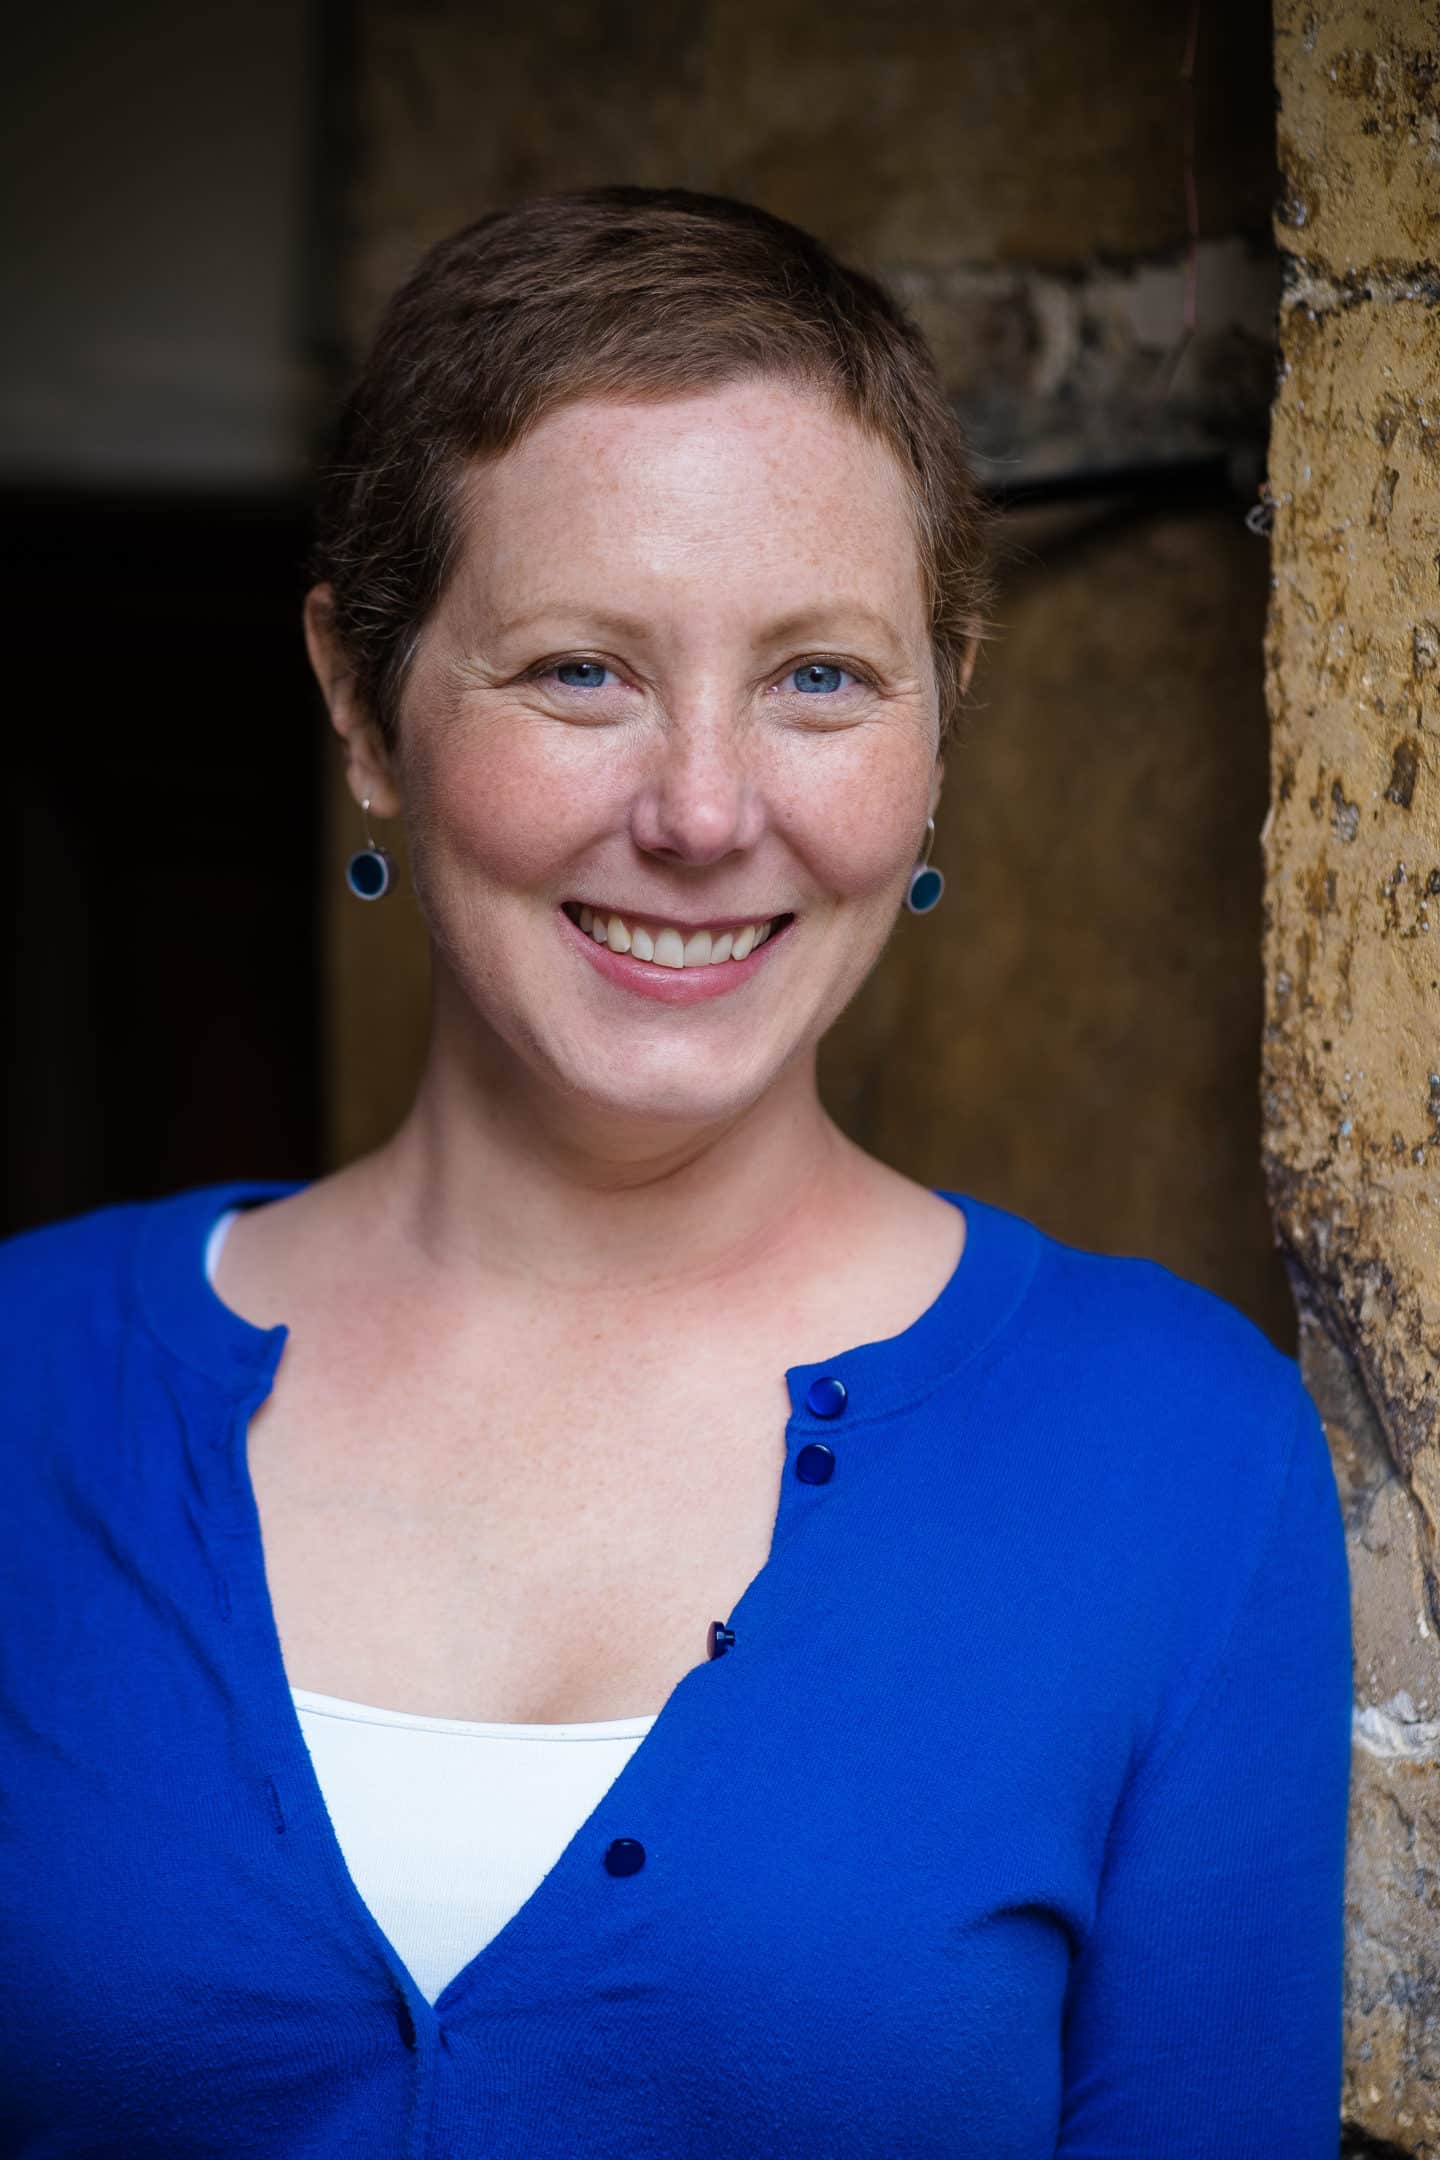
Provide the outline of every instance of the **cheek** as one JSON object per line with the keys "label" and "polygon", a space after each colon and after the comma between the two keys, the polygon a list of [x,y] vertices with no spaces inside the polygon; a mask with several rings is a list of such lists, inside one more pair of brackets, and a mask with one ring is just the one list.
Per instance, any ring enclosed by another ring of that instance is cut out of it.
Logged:
{"label": "cheek", "polygon": [[415,829],[411,841],[434,860],[453,862],[470,879],[523,890],[561,877],[565,866],[620,814],[607,795],[617,777],[602,757],[559,759],[542,730],[497,724],[477,726],[463,746],[451,739],[442,752],[408,774]]}
{"label": "cheek", "polygon": [[775,820],[822,890],[852,901],[889,896],[897,880],[910,871],[924,830],[931,762],[917,758],[914,744],[895,742],[880,749],[872,742],[863,745],[856,743],[811,744],[803,770],[789,772],[782,802],[775,805]]}
{"label": "cheek", "polygon": [[[475,893],[487,886],[520,891],[564,887],[577,860],[630,826],[636,789],[648,783],[608,733],[579,731],[499,714],[463,717],[415,741],[405,774],[411,859],[417,876],[429,889],[455,878]],[[877,731],[864,725],[848,736],[758,735],[736,750],[745,781],[761,796],[764,822],[792,853],[816,892],[858,902],[889,897],[912,866],[923,831],[934,750],[923,722],[898,717]],[[663,775],[650,773],[648,784],[664,786]]]}

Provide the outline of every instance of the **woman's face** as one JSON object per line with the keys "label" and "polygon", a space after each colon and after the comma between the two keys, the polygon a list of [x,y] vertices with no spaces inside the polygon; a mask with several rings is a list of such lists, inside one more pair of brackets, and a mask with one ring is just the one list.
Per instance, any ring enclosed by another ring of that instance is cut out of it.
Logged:
{"label": "woman's face", "polygon": [[737,1115],[816,1042],[856,992],[890,933],[940,788],[936,687],[910,500],[895,456],[814,395],[765,379],[659,402],[580,401],[548,416],[513,450],[467,477],[459,562],[420,639],[400,706],[396,774],[417,891],[442,964],[464,1000],[537,1081],[594,1110],[693,1124]]}

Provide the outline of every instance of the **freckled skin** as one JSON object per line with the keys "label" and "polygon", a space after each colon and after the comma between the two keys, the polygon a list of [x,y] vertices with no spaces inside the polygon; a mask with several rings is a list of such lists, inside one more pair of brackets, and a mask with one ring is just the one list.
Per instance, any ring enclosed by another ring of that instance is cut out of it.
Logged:
{"label": "freckled skin", "polygon": [[[761,380],[662,402],[584,401],[547,416],[511,453],[469,475],[463,496],[464,544],[455,574],[422,634],[399,715],[400,756],[390,769],[331,674],[331,715],[348,744],[350,786],[381,815],[404,815],[415,883],[437,953],[430,1056],[462,1071],[474,1061],[557,1116],[693,1128],[733,1121],[803,1061],[867,976],[893,926],[940,787],[937,696],[910,501],[894,454],[813,395]],[[603,900],[632,915],[759,918],[794,910],[799,920],[749,986],[687,1008],[656,1004],[607,984],[575,948],[558,908],[568,898]],[[792,671],[814,662],[847,670],[835,691],[800,691]],[[575,660],[598,663],[576,685],[553,670]],[[325,681],[324,637],[312,615],[312,648]]]}

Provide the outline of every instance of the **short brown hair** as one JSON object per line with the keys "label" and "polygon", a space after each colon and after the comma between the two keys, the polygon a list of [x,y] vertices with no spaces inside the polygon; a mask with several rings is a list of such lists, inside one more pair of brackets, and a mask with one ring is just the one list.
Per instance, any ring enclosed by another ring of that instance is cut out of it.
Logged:
{"label": "short brown hair", "polygon": [[335,454],[322,479],[312,574],[334,588],[334,627],[386,750],[395,749],[400,691],[423,624],[444,590],[458,548],[458,486],[468,464],[507,451],[547,412],[584,396],[673,396],[752,376],[780,377],[820,390],[893,449],[910,479],[937,671],[942,745],[959,710],[966,645],[981,635],[990,593],[983,557],[987,512],[929,347],[899,303],[871,276],[840,263],[810,234],[750,204],[687,190],[615,185],[533,199],[484,217],[431,247],[389,302],[340,422]]}

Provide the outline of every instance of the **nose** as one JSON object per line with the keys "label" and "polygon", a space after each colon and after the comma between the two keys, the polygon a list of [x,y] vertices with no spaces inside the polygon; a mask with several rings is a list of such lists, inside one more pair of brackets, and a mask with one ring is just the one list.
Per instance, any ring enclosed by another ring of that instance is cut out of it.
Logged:
{"label": "nose", "polygon": [[663,742],[633,801],[629,829],[638,848],[676,863],[702,867],[755,845],[764,826],[763,796],[748,765],[743,744],[733,724],[689,726],[677,721],[665,730]]}

